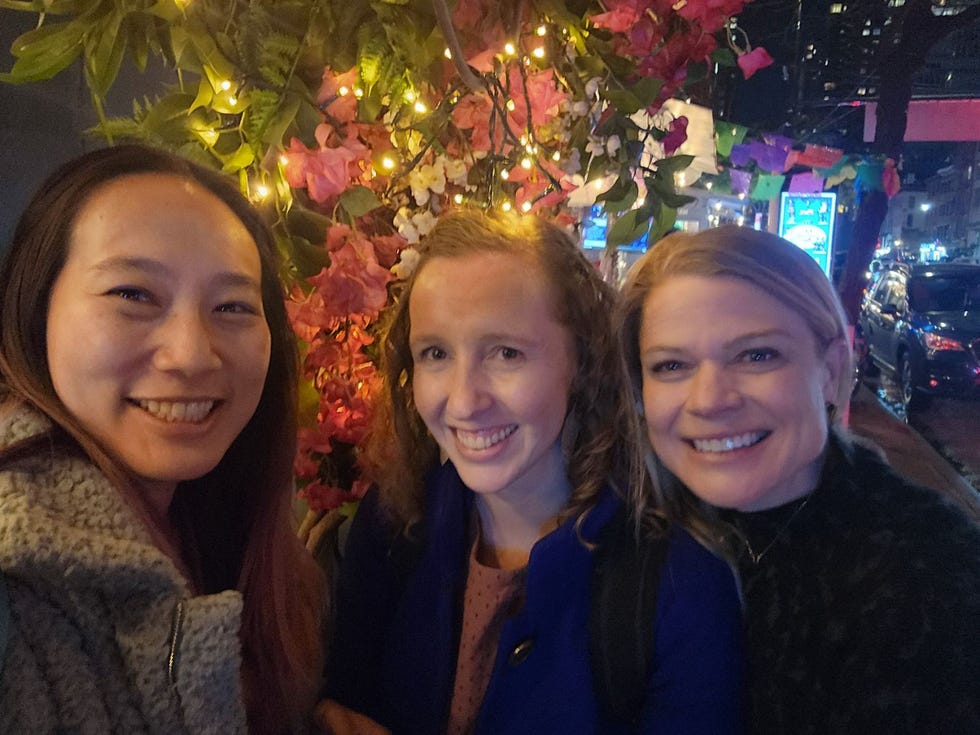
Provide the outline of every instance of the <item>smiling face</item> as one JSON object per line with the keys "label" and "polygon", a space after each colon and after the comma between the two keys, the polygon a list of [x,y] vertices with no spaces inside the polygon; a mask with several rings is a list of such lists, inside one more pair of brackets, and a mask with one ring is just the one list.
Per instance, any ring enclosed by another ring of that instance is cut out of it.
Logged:
{"label": "smiling face", "polygon": [[835,346],[818,352],[815,336],[800,315],[766,293],[735,277],[673,276],[647,294],[640,329],[640,351],[645,419],[651,444],[663,463],[695,494],[712,505],[746,511],[760,510],[784,504],[813,490],[818,482],[828,430],[826,403],[834,401],[846,351]]}
{"label": "smiling face", "polygon": [[256,244],[242,223],[225,204],[201,186],[164,174],[136,174],[117,179],[99,188],[86,202],[76,218],[65,264],[53,285],[47,317],[47,355],[51,379],[58,397],[87,431],[137,479],[142,489],[166,502],[178,482],[199,477],[213,469],[252,416],[261,397],[270,359],[271,340],[260,293],[261,266]]}
{"label": "smiling face", "polygon": [[436,257],[425,265],[416,278],[409,301],[411,352],[414,364],[412,388],[415,405],[431,434],[455,465],[464,483],[478,495],[494,495],[517,503],[547,497],[547,504],[570,492],[559,442],[575,368],[571,335],[557,320],[546,278],[540,266],[526,258],[508,253],[482,253],[453,257]]}

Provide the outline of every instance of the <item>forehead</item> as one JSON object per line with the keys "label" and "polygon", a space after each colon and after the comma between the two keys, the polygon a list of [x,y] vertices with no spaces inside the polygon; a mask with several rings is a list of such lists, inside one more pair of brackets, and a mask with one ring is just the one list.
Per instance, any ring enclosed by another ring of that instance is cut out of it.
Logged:
{"label": "forehead", "polygon": [[69,245],[69,258],[87,257],[98,258],[120,255],[175,259],[191,257],[197,262],[214,257],[248,269],[261,269],[258,247],[250,232],[229,206],[202,185],[175,175],[158,173],[138,173],[124,176],[102,184],[83,203],[72,226]]}
{"label": "forehead", "polygon": [[409,310],[414,330],[420,319],[458,321],[462,318],[511,321],[516,326],[540,324],[540,320],[556,321],[557,305],[549,279],[535,256],[510,252],[480,252],[456,256],[437,256],[425,263],[417,274],[409,300]]}
{"label": "forehead", "polygon": [[674,340],[712,337],[718,339],[737,336],[741,332],[779,332],[809,341],[813,339],[812,331],[804,318],[797,310],[746,280],[727,276],[678,275],[667,279],[648,293],[643,305],[641,342],[647,344],[667,338]]}

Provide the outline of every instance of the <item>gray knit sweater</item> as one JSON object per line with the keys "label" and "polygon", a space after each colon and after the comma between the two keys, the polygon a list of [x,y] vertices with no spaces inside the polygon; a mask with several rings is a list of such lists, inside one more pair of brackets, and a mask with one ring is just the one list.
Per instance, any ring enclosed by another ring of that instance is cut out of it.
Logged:
{"label": "gray knit sweater", "polygon": [[[238,636],[242,605],[241,595],[233,591],[194,597],[172,562],[151,543],[148,533],[106,478],[88,461],[47,453],[0,472],[0,566],[9,590],[11,621],[5,666],[0,678],[0,734],[73,732],[80,735],[114,733],[245,733],[246,723],[240,684],[241,653]],[[18,407],[0,412],[0,447],[44,431],[48,422],[32,409]]]}

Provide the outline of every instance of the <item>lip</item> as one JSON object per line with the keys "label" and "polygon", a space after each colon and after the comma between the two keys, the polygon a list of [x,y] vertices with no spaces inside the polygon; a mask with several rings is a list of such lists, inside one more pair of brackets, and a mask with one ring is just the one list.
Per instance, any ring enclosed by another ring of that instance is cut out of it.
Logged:
{"label": "lip", "polygon": [[692,437],[683,439],[699,456],[731,456],[756,447],[771,435],[771,430],[753,430],[740,432],[730,432],[709,437]]}
{"label": "lip", "polygon": [[517,424],[510,424],[476,429],[466,429],[459,427],[449,427],[455,441],[456,445],[468,454],[484,456],[499,450],[518,429]]}
{"label": "lip", "polygon": [[182,397],[180,398],[128,398],[127,402],[147,416],[168,425],[181,426],[198,426],[204,424],[212,417],[223,401],[209,397]]}

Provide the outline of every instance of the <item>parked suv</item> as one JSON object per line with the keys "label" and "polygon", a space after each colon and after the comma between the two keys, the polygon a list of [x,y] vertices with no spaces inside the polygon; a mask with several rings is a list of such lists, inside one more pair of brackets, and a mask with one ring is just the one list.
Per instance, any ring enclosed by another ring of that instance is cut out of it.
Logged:
{"label": "parked suv", "polygon": [[858,322],[859,343],[863,342],[862,368],[867,375],[881,369],[894,376],[901,392],[902,400],[908,410],[913,410],[926,404],[930,395],[941,393],[956,395],[977,394],[980,389],[980,266],[963,264],[892,264],[881,271],[864,297]]}

